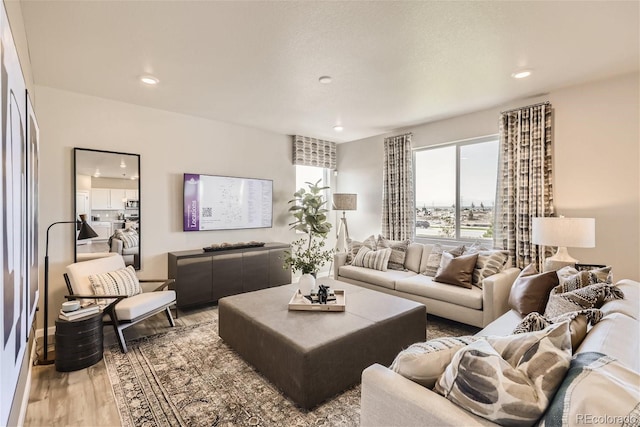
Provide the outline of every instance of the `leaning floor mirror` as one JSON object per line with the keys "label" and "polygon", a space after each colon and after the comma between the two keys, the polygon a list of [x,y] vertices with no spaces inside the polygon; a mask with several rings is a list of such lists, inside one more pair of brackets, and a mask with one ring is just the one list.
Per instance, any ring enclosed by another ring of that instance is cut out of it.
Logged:
{"label": "leaning floor mirror", "polygon": [[78,148],[74,148],[74,177],[75,209],[76,219],[80,215],[85,215],[88,222],[98,236],[88,240],[76,240],[75,250],[76,262],[106,256],[115,253],[122,255],[127,265],[131,265],[140,270],[141,259],[140,254],[140,155],[134,154]]}

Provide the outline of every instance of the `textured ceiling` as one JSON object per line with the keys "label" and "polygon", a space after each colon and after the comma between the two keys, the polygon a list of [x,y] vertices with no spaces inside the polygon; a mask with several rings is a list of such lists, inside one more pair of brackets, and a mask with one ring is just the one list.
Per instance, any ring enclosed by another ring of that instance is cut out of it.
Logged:
{"label": "textured ceiling", "polygon": [[[400,127],[427,122],[526,98],[561,87],[639,70],[639,3],[606,1],[420,2],[293,1],[289,2],[197,1],[21,1],[35,84],[288,134],[297,134],[342,142],[384,133]],[[137,77],[148,72],[161,80],[156,88],[142,86]],[[518,68],[532,68],[535,72],[529,79],[515,80],[509,76]],[[321,75],[333,76],[333,84],[323,85],[317,81]],[[331,129],[338,122],[345,127],[340,134]]]}

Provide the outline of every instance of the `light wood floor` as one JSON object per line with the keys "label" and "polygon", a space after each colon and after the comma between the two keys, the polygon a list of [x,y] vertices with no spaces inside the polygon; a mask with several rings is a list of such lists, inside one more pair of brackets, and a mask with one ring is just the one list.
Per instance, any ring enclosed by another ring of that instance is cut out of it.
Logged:
{"label": "light wood floor", "polygon": [[[68,373],[56,372],[55,365],[43,366],[33,366],[31,388],[24,426],[120,426],[120,419],[104,361],[104,360],[88,368]],[[161,332],[170,327],[164,313],[160,313],[125,330],[125,338],[128,340]],[[184,326],[205,322],[213,317],[215,306],[210,306],[187,311],[181,310],[175,326]],[[110,327],[105,327],[105,346],[116,343],[115,335]]]}

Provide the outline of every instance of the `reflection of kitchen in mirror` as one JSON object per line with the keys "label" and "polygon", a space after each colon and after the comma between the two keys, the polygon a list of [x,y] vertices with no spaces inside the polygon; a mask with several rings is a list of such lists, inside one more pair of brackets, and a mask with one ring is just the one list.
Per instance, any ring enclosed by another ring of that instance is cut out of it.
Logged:
{"label": "reflection of kitchen in mirror", "polygon": [[76,217],[84,213],[88,221],[99,237],[88,240],[76,240],[76,260],[80,261],[100,257],[111,256],[115,253],[122,255],[127,265],[133,265],[136,269],[140,269],[140,251],[139,180],[139,155],[104,151],[74,148],[75,174],[75,203]]}

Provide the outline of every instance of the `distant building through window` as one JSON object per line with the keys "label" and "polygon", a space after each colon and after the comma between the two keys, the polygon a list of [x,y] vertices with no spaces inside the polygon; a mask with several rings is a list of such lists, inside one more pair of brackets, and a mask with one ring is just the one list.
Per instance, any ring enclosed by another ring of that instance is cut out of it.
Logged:
{"label": "distant building through window", "polygon": [[499,141],[497,135],[419,149],[414,152],[416,224],[416,236],[424,238],[462,240],[489,240],[493,238],[493,228],[499,148]]}

